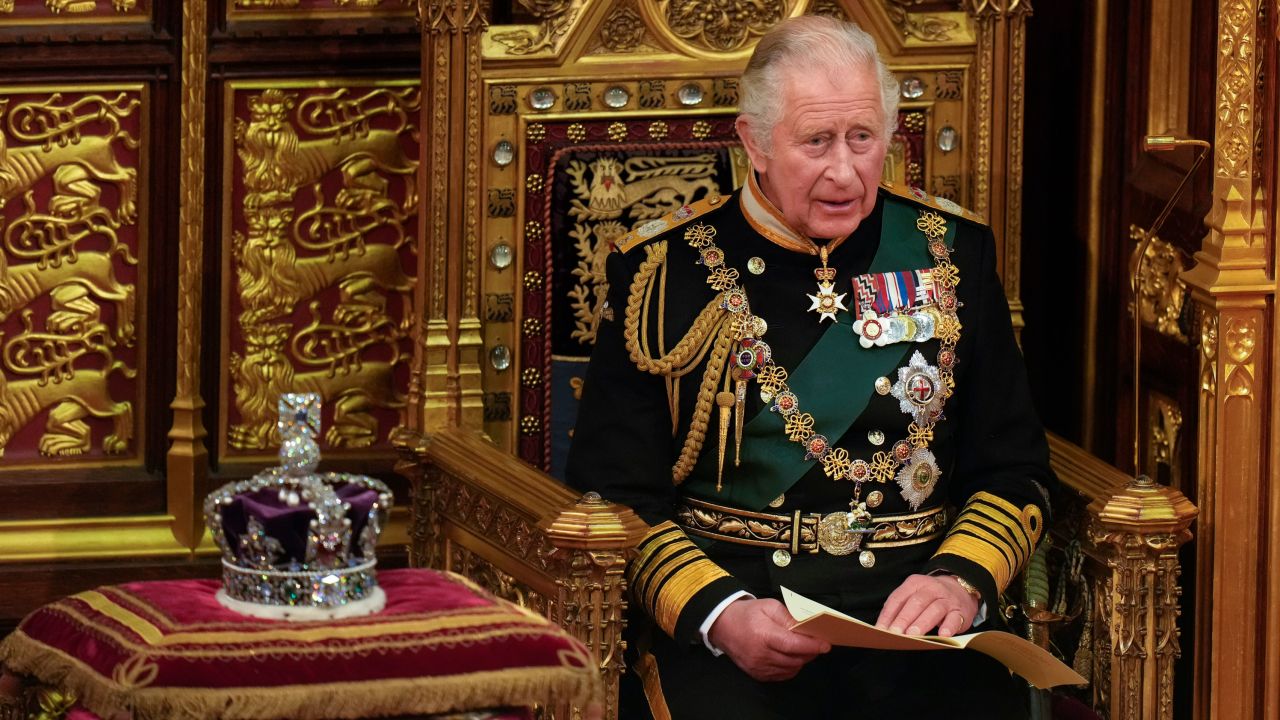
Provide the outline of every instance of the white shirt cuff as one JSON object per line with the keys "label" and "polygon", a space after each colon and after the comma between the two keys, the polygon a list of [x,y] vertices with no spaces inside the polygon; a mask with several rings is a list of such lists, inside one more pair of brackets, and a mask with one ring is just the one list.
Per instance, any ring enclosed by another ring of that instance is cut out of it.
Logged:
{"label": "white shirt cuff", "polygon": [[713,655],[718,657],[724,652],[714,646],[709,639],[708,634],[714,623],[730,603],[742,598],[755,599],[755,596],[745,591],[740,590],[727,597],[713,609],[710,612],[699,628],[700,635],[704,644]]}

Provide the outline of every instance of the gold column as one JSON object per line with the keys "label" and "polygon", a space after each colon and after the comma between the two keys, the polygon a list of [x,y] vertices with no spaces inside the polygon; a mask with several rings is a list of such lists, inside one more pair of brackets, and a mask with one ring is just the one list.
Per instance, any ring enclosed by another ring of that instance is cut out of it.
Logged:
{"label": "gold column", "polygon": [[480,364],[483,352],[479,306],[480,165],[481,94],[480,89],[480,40],[487,23],[487,0],[418,0],[422,29],[422,72],[424,95],[421,112],[424,140],[419,178],[424,189],[419,220],[419,277],[425,278],[416,291],[416,305],[421,311],[415,335],[415,371],[411,379],[408,417],[411,427],[429,428],[459,425],[480,429],[484,423]]}
{"label": "gold column", "polygon": [[968,0],[965,8],[975,19],[978,40],[977,99],[972,108],[978,131],[971,152],[974,182],[970,207],[990,222],[997,241],[998,269],[1004,282],[1016,333],[1025,325],[1020,294],[1020,268],[1023,158],[1023,124],[1025,100],[1025,52],[1026,22],[1032,11],[1030,0]]}
{"label": "gold column", "polygon": [[1112,720],[1171,720],[1173,713],[1173,668],[1180,651],[1176,622],[1180,612],[1180,597],[1178,548],[1192,537],[1189,528],[1198,511],[1183,494],[1143,476],[1090,504],[1090,540],[1102,551],[1111,574],[1098,582],[1095,594],[1109,611],[1110,682],[1099,683],[1095,677],[1095,687],[1110,687],[1109,709]]}
{"label": "gold column", "polygon": [[[1272,345],[1272,327],[1267,307],[1276,289],[1266,270],[1273,246],[1265,225],[1268,210],[1258,143],[1270,143],[1275,135],[1259,131],[1267,89],[1260,84],[1261,42],[1274,49],[1273,29],[1262,21],[1264,8],[1255,0],[1220,0],[1219,8],[1213,208],[1207,220],[1210,230],[1193,268],[1182,275],[1199,306],[1201,336],[1199,414],[1199,500],[1204,517],[1197,552],[1197,603],[1195,716],[1200,717],[1265,717],[1259,703],[1264,685],[1275,685],[1276,665],[1275,641],[1267,643],[1263,613],[1272,573],[1260,573],[1269,544],[1275,549],[1264,522],[1268,484],[1262,472],[1269,448],[1264,435],[1269,401],[1264,350]],[[1274,718],[1278,709],[1272,704],[1266,717]]]}
{"label": "gold column", "polygon": [[168,512],[173,518],[173,534],[180,544],[193,549],[198,545],[204,531],[199,509],[208,469],[207,450],[203,441],[207,434],[202,422],[203,401],[199,389],[201,321],[203,289],[203,256],[204,224],[207,55],[207,0],[188,0],[183,6],[181,135],[180,148],[180,180],[177,374],[175,396],[171,404],[173,424],[168,434],[171,444],[166,459],[167,497]]}
{"label": "gold column", "polygon": [[599,664],[605,686],[606,705],[604,715],[607,720],[616,720],[619,681],[625,669],[623,654],[626,646],[621,637],[625,625],[626,597],[625,565],[648,528],[629,508],[603,501],[598,494],[591,492],[583,496],[576,505],[563,511],[544,529],[548,539],[555,548],[549,558],[556,569],[558,596],[550,618],[586,644]]}

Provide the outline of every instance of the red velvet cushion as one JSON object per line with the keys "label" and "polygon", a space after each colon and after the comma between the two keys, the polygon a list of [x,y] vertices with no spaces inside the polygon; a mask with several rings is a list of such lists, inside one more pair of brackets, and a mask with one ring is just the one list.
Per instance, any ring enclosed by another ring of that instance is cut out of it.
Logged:
{"label": "red velvet cushion", "polygon": [[388,606],[376,615],[333,621],[294,623],[244,617],[223,607],[215,599],[218,581],[172,581],[131,583],[82,593],[36,609],[0,646],[0,660],[11,670],[75,693],[85,708],[101,716],[131,707],[136,717],[346,718],[435,713],[461,709],[528,705],[569,700],[584,703],[599,696],[598,676],[586,648],[545,619],[489,595],[459,576],[427,570],[389,570],[378,573]]}

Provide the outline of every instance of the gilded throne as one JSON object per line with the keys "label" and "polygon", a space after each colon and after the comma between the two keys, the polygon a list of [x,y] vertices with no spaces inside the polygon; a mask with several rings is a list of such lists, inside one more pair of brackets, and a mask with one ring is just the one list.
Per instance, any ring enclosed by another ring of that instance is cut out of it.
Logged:
{"label": "gilded throne", "polygon": [[[1021,231],[1022,55],[1028,3],[792,0],[748,4],[722,16],[694,1],[526,3],[528,25],[487,26],[483,5],[422,3],[425,152],[423,194],[425,283],[415,300],[423,318],[411,382],[409,424],[395,432],[400,471],[414,484],[411,562],[454,570],[563,624],[594,651],[606,684],[606,717],[616,717],[627,595],[624,566],[647,528],[630,510],[589,494],[582,498],[558,481],[572,433],[576,395],[602,308],[603,255],[614,237],[710,193],[738,186],[746,170],[732,131],[738,73],[758,36],[783,17],[805,13],[833,14],[855,20],[875,36],[900,82],[902,107],[885,175],[959,203],[984,217],[994,228],[1015,326],[1022,325],[1018,272]],[[1053,532],[1006,611],[1021,618],[1033,639],[1048,645],[1050,629],[1066,630],[1068,659],[1093,683],[1077,695],[1110,718],[1156,717],[1153,700],[1171,686],[1177,611],[1177,546],[1186,541],[1194,507],[1163,488],[1137,483],[1073,445],[1054,439],[1053,463],[1069,492]],[[552,708],[557,717],[575,717],[576,708]],[[1067,578],[1050,591],[1048,575]],[[1156,508],[1163,521],[1143,520]]]}

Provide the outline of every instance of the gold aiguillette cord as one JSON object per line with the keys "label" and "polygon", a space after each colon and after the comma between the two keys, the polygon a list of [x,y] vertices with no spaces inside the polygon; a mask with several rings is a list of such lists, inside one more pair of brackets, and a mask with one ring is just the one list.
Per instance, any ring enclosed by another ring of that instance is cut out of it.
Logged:
{"label": "gold aiguillette cord", "polygon": [[719,408],[719,426],[718,430],[719,450],[716,490],[718,494],[722,489],[722,483],[725,454],[728,436],[730,417],[730,409],[735,405],[736,399],[734,393],[723,391],[716,395],[716,403]]}

